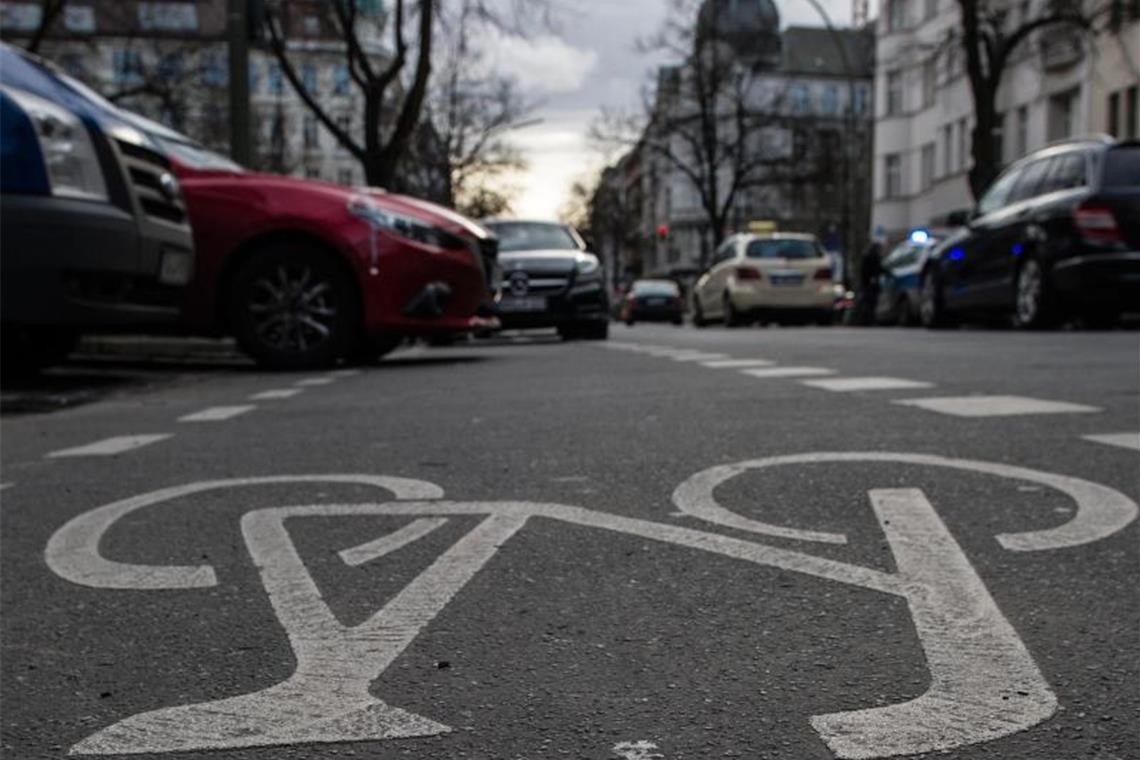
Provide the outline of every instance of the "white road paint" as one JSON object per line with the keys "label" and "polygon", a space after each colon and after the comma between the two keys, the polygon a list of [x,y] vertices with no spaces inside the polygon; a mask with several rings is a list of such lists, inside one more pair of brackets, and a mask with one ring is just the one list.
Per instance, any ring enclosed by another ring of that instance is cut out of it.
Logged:
{"label": "white road paint", "polygon": [[702,362],[702,366],[713,369],[736,369],[766,367],[774,366],[776,362],[760,359],[725,359],[721,360],[709,361]]}
{"label": "white road paint", "polygon": [[324,601],[285,528],[285,519],[324,515],[321,507],[264,509],[248,513],[241,519],[244,538],[274,609],[287,634],[296,660],[296,670],[288,680],[261,691],[209,702],[166,708],[131,716],[74,745],[70,754],[134,754],[387,739],[431,736],[451,731],[447,726],[387,704],[370,694],[370,687],[450,600],[525,522],[527,518],[493,514],[468,533],[367,621],[352,627],[342,625]]}
{"label": "white road paint", "polygon": [[350,566],[359,566],[380,558],[420,539],[446,524],[447,518],[425,519],[416,520],[393,533],[385,535],[361,545],[340,551],[338,555],[344,563]]}
{"label": "white road paint", "polygon": [[219,422],[233,419],[256,409],[256,405],[239,405],[237,406],[221,406],[208,408],[198,412],[180,417],[178,421],[184,423]]}
{"label": "white road paint", "polygon": [[330,375],[339,378],[355,377],[362,374],[361,370],[348,368],[350,369],[342,369],[331,372]]}
{"label": "white road paint", "polygon": [[1140,432],[1134,432],[1130,433],[1121,433],[1085,436],[1083,440],[1140,451]]}
{"label": "white road paint", "polygon": [[922,389],[934,387],[932,383],[889,377],[842,377],[830,379],[802,381],[804,385],[811,387],[834,392],[845,392],[891,390]]}
{"label": "white road paint", "polygon": [[900,400],[892,403],[901,405],[912,406],[948,415],[977,418],[1041,414],[1080,413],[1099,412],[1100,408],[1084,405],[1015,396],[978,396],[924,398]]}
{"label": "white road paint", "polygon": [[79,585],[115,589],[182,589],[211,587],[217,585],[216,573],[211,566],[155,566],[120,563],[103,557],[99,548],[102,538],[114,523],[143,508],[206,491],[264,485],[314,483],[334,483],[368,485],[388,491],[399,499],[440,499],[445,494],[438,486],[422,481],[384,476],[334,475],[273,476],[206,481],[168,488],[115,502],[76,516],[54,533],[45,550],[45,561],[57,575]]}
{"label": "white road paint", "polygon": [[656,750],[660,749],[656,743],[644,740],[633,742],[622,742],[615,744],[611,751],[619,760],[664,760],[665,756]]}
{"label": "white road paint", "polygon": [[329,385],[334,383],[336,378],[325,376],[327,377],[317,377],[301,380],[295,383],[295,386],[303,388],[308,387],[316,387]]}
{"label": "white road paint", "polygon": [[761,379],[778,378],[792,378],[833,375],[837,373],[833,370],[824,368],[808,367],[774,367],[770,368],[748,369],[740,370],[742,374]]}
{"label": "white road paint", "polygon": [[289,388],[287,389],[274,389],[258,393],[250,396],[250,400],[260,401],[267,400],[282,400],[292,398],[304,392],[302,388]]}
{"label": "white road paint", "polygon": [[151,435],[130,435],[113,437],[82,446],[48,453],[47,458],[61,458],[99,456],[111,456],[127,452],[153,444],[170,438],[172,434],[155,434]]}
{"label": "white road paint", "polygon": [[689,353],[687,352],[669,357],[675,361],[682,362],[702,362],[721,359],[726,359],[727,355],[722,353],[702,352],[695,352]]}
{"label": "white road paint", "polygon": [[832,543],[846,543],[846,535],[804,531],[745,518],[729,511],[717,503],[713,495],[714,489],[725,482],[748,471],[780,466],[831,463],[888,463],[949,468],[1042,485],[1060,491],[1072,499],[1076,508],[1064,523],[1048,528],[1018,533],[999,534],[995,539],[1005,548],[1012,551],[1039,551],[1074,547],[1104,539],[1125,528],[1136,519],[1140,509],[1134,501],[1118,491],[1086,480],[1009,465],[973,460],[947,458],[934,455],[882,452],[824,452],[772,457],[713,467],[696,474],[676,488],[672,497],[674,504],[683,512],[718,525],[769,535]]}
{"label": "white road paint", "polygon": [[0,483],[0,491],[6,490],[11,487],[15,485],[15,483],[14,483],[8,482],[10,483]]}
{"label": "white road paint", "polygon": [[[241,521],[244,540],[293,651],[296,671],[284,682],[256,692],[203,703],[164,708],[126,718],[75,745],[72,754],[169,752],[429,736],[450,730],[445,725],[386,704],[371,695],[370,687],[496,551],[531,519],[548,519],[702,551],[904,598],[930,672],[931,685],[924,695],[900,704],[817,715],[809,720],[828,746],[841,758],[871,758],[952,749],[1023,731],[1051,716],[1057,700],[1017,635],[924,495],[913,488],[870,492],[871,504],[886,536],[898,571],[892,573],[718,534],[565,505],[524,502],[459,502],[436,500],[442,490],[423,482],[341,475],[326,478],[335,482],[378,482],[405,492],[430,492],[432,500],[361,504],[332,504],[262,509],[246,513]],[[413,517],[413,523],[389,536],[346,551],[350,560],[368,561],[426,534],[441,519],[461,516],[482,518],[480,523],[366,622],[344,627],[330,611],[284,527],[289,520],[364,516]],[[74,519],[52,538],[45,554],[53,571],[85,585],[115,588],[188,588],[204,568],[171,568],[112,564],[98,556],[98,539],[118,519],[142,507],[213,488],[295,480],[266,478],[193,484],[116,502]],[[1069,493],[1079,505],[1075,515],[1059,528],[1007,536],[1006,548],[1053,548],[1077,544],[1073,526],[1109,535],[1111,499],[1130,509],[1127,522],[1115,517],[1115,531],[1136,517],[1136,505],[1112,489],[1083,481],[1001,465],[923,456],[856,453],[786,456],[729,466],[737,471],[774,464],[883,461],[952,467],[1042,483]]]}
{"label": "white road paint", "polygon": [[838,757],[846,759],[877,758],[940,751],[989,741],[1022,731],[1050,718],[1057,709],[1057,700],[1016,631],[1006,620],[961,549],[921,491],[911,489],[870,491],[872,506],[893,552],[899,578],[907,584],[906,600],[925,655],[931,684],[925,693],[909,701],[883,707],[847,711],[812,717],[811,724]]}

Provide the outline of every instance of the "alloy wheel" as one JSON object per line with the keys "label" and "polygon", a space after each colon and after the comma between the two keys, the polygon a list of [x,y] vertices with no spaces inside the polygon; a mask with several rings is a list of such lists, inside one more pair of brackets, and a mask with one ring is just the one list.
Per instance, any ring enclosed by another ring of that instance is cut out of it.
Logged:
{"label": "alloy wheel", "polygon": [[1029,259],[1023,265],[1019,271],[1017,283],[1017,300],[1016,305],[1018,322],[1023,325],[1031,325],[1036,323],[1040,316],[1044,285],[1043,275],[1039,264],[1034,259]]}
{"label": "alloy wheel", "polygon": [[332,337],[338,314],[333,283],[306,264],[291,265],[280,264],[254,279],[250,287],[247,306],[254,333],[266,346],[280,352],[306,352],[319,347]]}

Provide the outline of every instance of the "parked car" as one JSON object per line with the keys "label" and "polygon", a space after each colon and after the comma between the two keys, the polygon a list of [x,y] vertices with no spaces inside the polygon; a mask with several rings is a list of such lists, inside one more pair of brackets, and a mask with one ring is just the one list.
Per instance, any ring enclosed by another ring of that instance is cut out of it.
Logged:
{"label": "parked car", "polygon": [[717,249],[709,266],[695,284],[693,294],[693,321],[699,327],[719,318],[729,327],[752,321],[814,321],[825,325],[832,322],[836,296],[830,260],[814,236],[794,233],[771,233],[767,234],[739,234],[731,236]]}
{"label": "parked car", "polygon": [[631,326],[638,321],[660,322],[665,321],[678,325],[683,324],[684,303],[680,288],[674,281],[663,279],[646,279],[634,281],[622,301],[620,320]]}
{"label": "parked car", "polygon": [[474,330],[486,322],[476,314],[488,297],[488,284],[496,254],[496,240],[485,228],[440,206],[397,194],[248,171],[181,134],[134,114],[131,122],[144,131],[167,153],[183,185],[199,253],[199,264],[184,305],[182,329],[196,333],[233,334],[244,351],[265,367],[296,368],[323,366],[345,357],[370,359],[390,351],[410,336],[440,339]]}
{"label": "parked car", "polygon": [[7,45],[0,45],[0,225],[4,233],[0,267],[3,361],[6,372],[30,370],[61,360],[73,347],[81,333],[100,330],[139,331],[170,327],[177,321],[184,290],[192,275],[194,264],[193,240],[180,188],[169,163],[146,136],[119,116],[115,107],[98,96],[69,86],[64,77],[44,62]]}
{"label": "parked car", "polygon": [[923,274],[920,314],[923,324],[933,327],[952,323],[964,315],[1008,316],[1023,329],[1051,326],[1067,316],[1078,316],[1097,324],[1112,324],[1124,309],[1137,309],[1140,302],[1140,142],[1099,137],[1072,140],[1038,150],[1005,169],[981,198],[966,227],[933,250]]}
{"label": "parked car", "polygon": [[598,258],[587,250],[587,246],[572,227],[555,222],[490,219],[482,223],[498,237],[499,254],[498,260],[502,270],[502,283],[497,312],[504,329],[555,328],[564,340],[579,338],[604,341],[609,335],[609,300],[604,281],[604,273]]}
{"label": "parked car", "polygon": [[926,265],[929,252],[944,238],[946,234],[924,229],[915,229],[908,237],[893,248],[881,263],[879,296],[875,311],[875,323],[882,325],[895,325],[910,326],[918,323],[920,302],[922,273]]}

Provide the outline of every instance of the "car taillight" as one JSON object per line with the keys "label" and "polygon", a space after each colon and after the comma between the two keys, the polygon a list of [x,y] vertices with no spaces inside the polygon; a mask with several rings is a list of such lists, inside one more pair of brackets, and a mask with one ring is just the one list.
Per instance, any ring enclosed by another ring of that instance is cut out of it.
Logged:
{"label": "car taillight", "polygon": [[735,271],[736,278],[739,280],[758,281],[762,280],[762,275],[758,270],[747,267],[738,267]]}
{"label": "car taillight", "polygon": [[820,268],[815,273],[813,279],[817,281],[829,281],[832,277],[832,273],[830,268]]}
{"label": "car taillight", "polygon": [[1114,243],[1121,242],[1122,236],[1111,208],[1093,203],[1083,203],[1075,208],[1073,214],[1075,223],[1082,237],[1087,241],[1097,243]]}

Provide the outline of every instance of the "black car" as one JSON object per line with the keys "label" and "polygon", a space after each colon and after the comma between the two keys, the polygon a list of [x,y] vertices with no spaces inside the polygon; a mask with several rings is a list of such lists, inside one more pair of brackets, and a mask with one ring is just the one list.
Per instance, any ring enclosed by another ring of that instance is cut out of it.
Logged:
{"label": "black car", "polygon": [[582,338],[601,341],[608,337],[609,301],[604,282],[603,270],[597,257],[587,251],[587,246],[572,227],[554,222],[491,219],[482,223],[498,237],[498,264],[503,275],[497,306],[499,320],[505,329],[556,328],[562,339]]}
{"label": "black car", "polygon": [[679,326],[683,321],[684,301],[679,286],[671,280],[657,279],[648,279],[634,281],[623,301],[619,318],[630,326],[639,321],[666,321]]}
{"label": "black car", "polygon": [[966,227],[944,241],[931,252],[921,285],[920,318],[930,328],[950,323],[964,315],[1012,315],[1015,325],[1026,328],[1046,327],[1072,315],[1094,324],[1112,324],[1122,311],[1140,309],[1140,141],[1118,142],[1106,137],[1076,140],[1053,145],[1024,157],[1004,171],[981,198]]}

